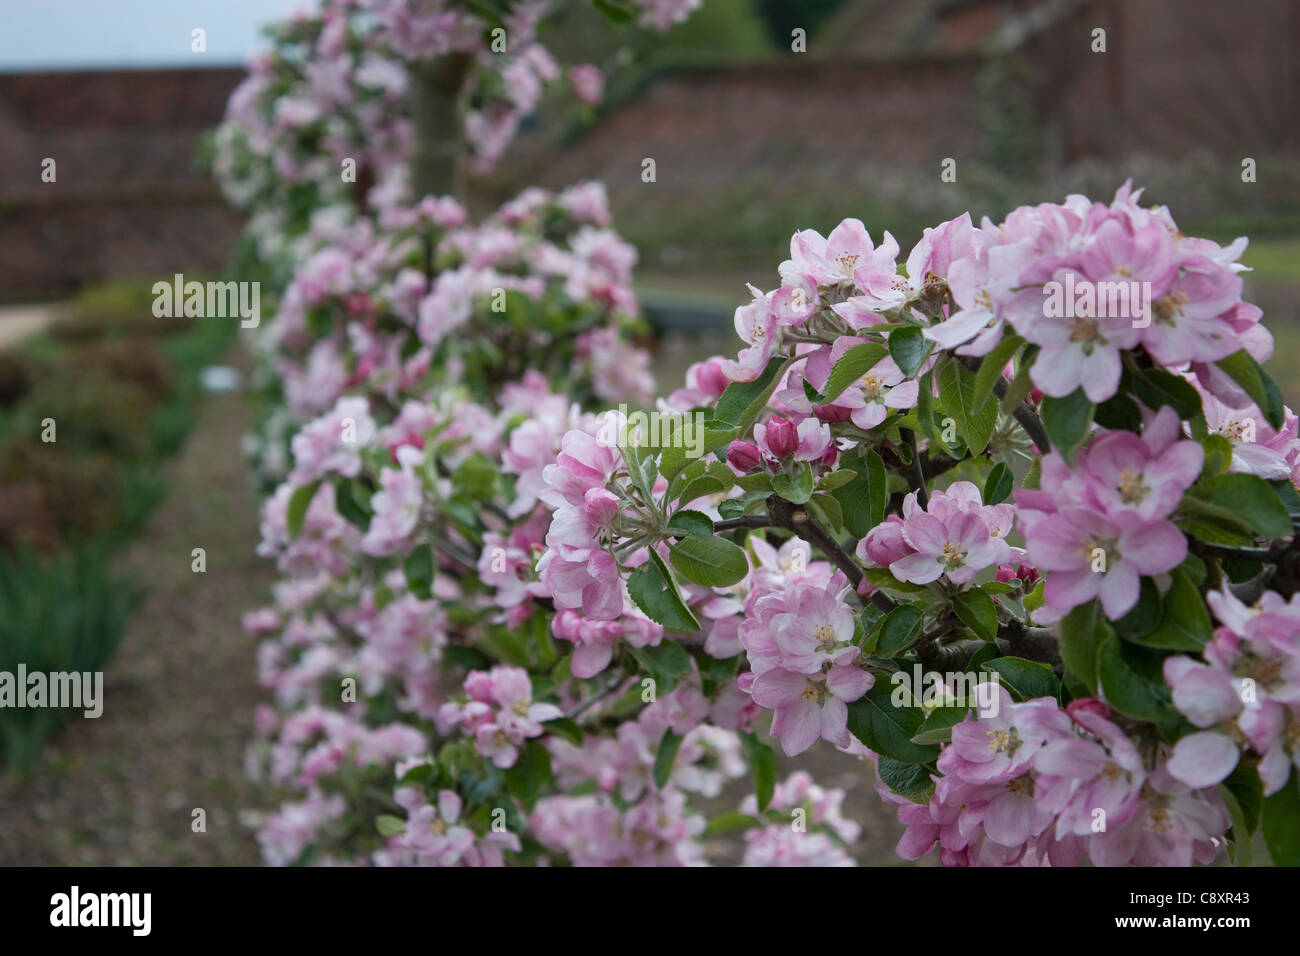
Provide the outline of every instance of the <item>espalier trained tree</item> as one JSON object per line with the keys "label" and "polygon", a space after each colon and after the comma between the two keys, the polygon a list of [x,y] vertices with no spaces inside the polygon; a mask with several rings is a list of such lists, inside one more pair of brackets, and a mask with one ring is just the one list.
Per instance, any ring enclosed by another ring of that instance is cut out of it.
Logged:
{"label": "espalier trained tree", "polygon": [[[556,195],[530,190],[475,227],[453,199],[398,185],[260,237],[297,262],[266,340],[292,460],[262,445],[265,474],[288,473],[265,505],[262,550],[282,571],[272,606],[247,616],[274,705],[263,708],[249,766],[292,794],[258,834],[271,863],[668,865],[707,862],[714,834],[742,832],[746,864],[847,864],[859,827],[841,815],[842,792],[820,788],[802,771],[778,783],[764,726],[789,756],[832,745],[874,765],[878,790],[907,827],[898,853],[911,860],[936,848],[950,865],[1192,864],[1226,852],[1245,862],[1257,827],[1277,863],[1300,863],[1300,563],[1297,422],[1260,366],[1273,350],[1258,309],[1241,300],[1241,239],[1228,248],[1181,234],[1167,209],[1143,207],[1127,184],[1106,204],[1081,197],[1014,210],[1001,224],[961,217],[927,230],[900,267],[898,243],[848,218],[827,236],[797,232],[778,287],[736,310],[741,351],[690,367],[683,387],[653,404],[646,358],[623,337],[637,310],[627,283],[636,254],[609,231],[603,190],[587,184]],[[450,40],[473,17],[477,65],[491,70],[490,30],[538,5],[371,2],[327,4],[325,17],[293,26],[295,48],[320,48],[335,16],[355,16],[339,55],[432,77],[466,50]],[[337,158],[323,140],[268,146],[255,125],[240,134],[272,156]],[[283,185],[266,172],[253,218],[285,224]],[[258,95],[260,122],[301,94],[301,79]],[[750,773],[754,792],[738,807],[715,810],[725,783]],[[690,5],[656,3],[642,16],[667,22]],[[310,97],[328,127],[336,106]]]}

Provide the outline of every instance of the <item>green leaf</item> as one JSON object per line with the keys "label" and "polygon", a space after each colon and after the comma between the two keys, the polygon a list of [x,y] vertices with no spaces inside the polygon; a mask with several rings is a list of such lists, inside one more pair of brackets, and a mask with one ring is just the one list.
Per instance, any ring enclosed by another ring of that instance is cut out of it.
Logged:
{"label": "green leaf", "polygon": [[1156,410],[1165,405],[1172,406],[1182,419],[1190,420],[1202,411],[1200,395],[1192,385],[1181,377],[1161,369],[1152,368],[1132,377],[1132,385],[1139,399],[1151,409]]}
{"label": "green leaf", "polygon": [[1238,866],[1250,866],[1253,862],[1253,837],[1259,823],[1263,802],[1262,783],[1256,769],[1239,764],[1226,780],[1219,785],[1220,793],[1228,809],[1232,823],[1231,860]]}
{"label": "green leaf", "polygon": [[1072,609],[1060,622],[1060,652],[1064,665],[1095,695],[1097,687],[1097,666],[1099,646],[1107,629],[1104,621],[1099,620],[1096,600]]}
{"label": "green leaf", "polygon": [[761,471],[750,474],[736,477],[735,484],[747,492],[755,493],[762,492],[765,496],[771,493],[771,475],[765,471]]}
{"label": "green leaf", "polygon": [[945,410],[955,421],[959,432],[972,454],[977,455],[982,454],[992,435],[997,419],[997,404],[986,402],[978,405],[975,400],[975,373],[966,368],[964,363],[954,360],[945,364],[939,375],[939,396]]}
{"label": "green leaf", "polygon": [[864,375],[882,359],[889,354],[886,346],[873,342],[869,342],[851,346],[839,359],[831,370],[825,389],[818,394],[805,379],[804,386],[806,395],[813,404],[820,405],[830,403]]}
{"label": "green leaf", "polygon": [[1009,594],[1020,589],[1022,585],[1017,578],[1010,581],[989,581],[979,586],[989,596]]}
{"label": "green leaf", "polygon": [[1226,472],[1232,460],[1233,455],[1231,442],[1221,435],[1217,434],[1210,434],[1200,440],[1204,450],[1203,466],[1200,475],[1201,479],[1217,476]]}
{"label": "green leaf", "polygon": [[[1041,469],[1042,461],[1041,457],[1035,457],[1031,465],[1022,482],[1022,487],[1026,489],[1031,489],[1035,490],[1039,489],[1041,480]],[[1039,450],[1044,453],[1046,450]]]}
{"label": "green leaf", "polygon": [[1140,596],[1137,604],[1121,618],[1112,622],[1114,629],[1124,639],[1138,641],[1155,630],[1159,625],[1164,613],[1161,595],[1153,579],[1143,575],[1140,586]]}
{"label": "green leaf", "polygon": [[354,491],[358,484],[355,479],[350,481],[339,477],[334,483],[336,508],[341,515],[354,525],[364,531],[368,528],[370,522],[371,514],[368,507],[358,501]]}
{"label": "green leaf", "polygon": [[764,370],[754,381],[745,383],[734,382],[727,387],[717,402],[715,424],[739,426],[743,432],[758,417],[781,378],[790,359],[778,356],[770,359]]}
{"label": "green leaf", "polygon": [[832,494],[840,503],[843,513],[845,529],[856,538],[863,537],[884,520],[884,514],[888,499],[887,486],[887,477],[883,460],[875,451],[866,453],[865,469],[850,482],[836,489]]}
{"label": "green leaf", "polygon": [[1061,692],[1061,683],[1049,665],[1012,656],[1005,656],[986,661],[981,668],[998,672],[1001,682],[1017,700],[1023,701],[1043,697],[1051,697],[1060,700]]}
{"label": "green leaf", "polygon": [[1300,490],[1288,479],[1280,479],[1268,482],[1278,495],[1288,513],[1294,517],[1300,517]]}
{"label": "green leaf", "polygon": [[625,24],[631,21],[635,15],[635,10],[614,0],[593,0],[595,6],[607,19],[616,24]]}
{"label": "green leaf", "polygon": [[521,749],[519,756],[514,765],[504,771],[508,789],[512,796],[529,806],[540,796],[552,788],[552,773],[549,752],[537,739],[528,741]]}
{"label": "green leaf", "polygon": [[669,530],[690,536],[710,537],[714,534],[713,521],[703,512],[687,509],[678,511],[670,518],[667,525]]}
{"label": "green leaf", "polygon": [[810,466],[808,462],[798,462],[794,467],[795,473],[792,477],[784,473],[778,473],[772,476],[772,488],[777,494],[794,504],[805,504],[811,496],[813,488],[813,480]]}
{"label": "green leaf", "polygon": [[1191,497],[1230,511],[1235,514],[1260,536],[1271,539],[1279,539],[1290,535],[1292,531],[1290,516],[1278,495],[1268,483],[1258,476],[1242,473],[1220,475],[1197,482],[1187,493]]}
{"label": "green leaf", "polygon": [[674,762],[684,737],[669,729],[664,732],[654,761],[653,776],[655,786],[661,790],[666,786],[672,771]]}
{"label": "green leaf", "polygon": [[920,328],[916,326],[904,326],[889,332],[888,343],[889,354],[907,379],[915,377],[931,348],[932,343],[924,337]]}
{"label": "green leaf", "polygon": [[1237,866],[1252,866],[1252,837],[1246,825],[1240,804],[1235,795],[1225,784],[1220,784],[1219,790],[1231,822],[1229,850],[1230,859]]}
{"label": "green leaf", "polygon": [[1184,532],[1209,543],[1234,547],[1251,546],[1255,541],[1255,535],[1252,529],[1230,505],[1218,504],[1197,496],[1194,487],[1183,496],[1173,520]]}
{"label": "green leaf", "polygon": [[881,755],[877,762],[877,771],[881,781],[893,792],[917,802],[927,802],[930,794],[934,791],[934,783],[931,778],[932,769],[922,764],[903,762]]}
{"label": "green leaf", "polygon": [[934,430],[933,426],[934,412],[933,384],[936,370],[941,368],[951,358],[945,353],[941,353],[937,359],[936,364],[919,379],[916,415],[922,432],[929,438],[934,439]]}
{"label": "green leaf", "polygon": [[982,494],[983,501],[985,505],[997,504],[1003,501],[1010,495],[1014,485],[1014,476],[1006,464],[999,461],[989,473],[985,481]]}
{"label": "green leaf", "polygon": [[456,468],[451,477],[453,488],[458,492],[473,500],[479,501],[493,498],[496,492],[497,469],[485,456],[478,452],[473,452]]}
{"label": "green leaf", "polygon": [[1165,650],[1198,651],[1208,642],[1212,633],[1212,623],[1203,598],[1187,571],[1180,566],[1171,572],[1171,585],[1162,602],[1162,613],[1158,624],[1149,633],[1134,635],[1120,632],[1126,639],[1143,646]]}
{"label": "green leaf", "polygon": [[652,547],[649,560],[629,576],[627,583],[629,594],[638,608],[650,618],[670,630],[682,632],[691,632],[700,630],[699,623],[686,605],[669,570],[657,552]]}
{"label": "green leaf", "polygon": [[628,650],[644,671],[655,679],[657,693],[661,694],[671,691],[676,685],[679,679],[691,671],[692,659],[686,650],[674,640],[665,640],[656,646],[639,648],[629,645]]}
{"label": "green leaf", "polygon": [[398,817],[391,815],[383,814],[376,817],[375,822],[376,829],[383,837],[390,837],[398,835],[405,831],[405,821]]}
{"label": "green leaf", "polygon": [[744,498],[729,498],[719,503],[718,508],[719,515],[723,519],[733,519],[741,516],[747,513],[751,500],[748,496]]}
{"label": "green leaf", "polygon": [[421,600],[429,600],[431,595],[431,587],[434,577],[434,563],[432,549],[428,543],[423,543],[415,548],[406,558],[403,564],[403,571],[411,594]]}
{"label": "green leaf", "polygon": [[1259,827],[1263,806],[1263,785],[1256,768],[1239,763],[1222,785],[1231,791],[1236,798],[1241,810],[1247,833],[1253,835]]}
{"label": "green leaf", "polygon": [[544,722],[546,733],[563,738],[576,746],[582,746],[584,734],[581,728],[574,720],[564,717],[558,717]]}
{"label": "green leaf", "polygon": [[909,604],[902,604],[890,611],[883,619],[878,627],[879,635],[876,642],[876,654],[881,657],[890,658],[896,657],[919,639],[923,621],[923,614],[916,606]]}
{"label": "green leaf", "polygon": [[310,484],[297,487],[290,497],[286,513],[286,519],[288,535],[291,540],[296,538],[300,532],[307,510],[321,483],[318,479]]}
{"label": "green leaf", "polygon": [[907,763],[930,763],[938,757],[938,746],[924,746],[913,743],[912,738],[919,731],[925,711],[911,694],[910,706],[896,706],[890,701],[895,690],[903,691],[901,687],[894,688],[882,681],[878,681],[863,697],[848,705],[848,726],[851,733],[870,749],[879,754]]}
{"label": "green leaf", "polygon": [[918,731],[912,738],[912,742],[921,745],[926,745],[946,743],[950,741],[953,727],[962,722],[970,711],[970,706],[942,705],[931,710]]}
{"label": "green leaf", "polygon": [[984,356],[975,377],[973,400],[977,406],[981,406],[988,401],[994,390],[997,382],[1002,379],[1006,364],[1024,343],[1024,339],[1005,330],[1003,337],[990,353]]}
{"label": "green leaf", "polygon": [[880,342],[864,342],[859,345],[852,346],[836,363],[826,381],[826,388],[820,392],[813,388],[813,382],[803,379],[803,392],[813,405],[826,405],[845,393],[843,391],[868,372],[877,363],[890,353]]}
{"label": "green leaf", "polygon": [[1161,670],[1163,655],[1122,641],[1113,633],[1109,633],[1101,643],[1098,658],[1098,680],[1105,699],[1112,707],[1132,717],[1158,722],[1174,716],[1167,686],[1163,681]]}
{"label": "green leaf", "polygon": [[992,641],[996,638],[998,630],[998,619],[996,606],[991,598],[979,588],[973,588],[954,595],[952,601],[953,608],[958,618],[969,627],[977,636],[986,641]]}
{"label": "green leaf", "polygon": [[1065,398],[1045,397],[1041,405],[1041,417],[1049,439],[1055,448],[1063,454],[1068,461],[1072,461],[1074,452],[1087,435],[1092,421],[1094,406],[1087,398],[1081,387]]}
{"label": "green leaf", "polygon": [[704,474],[688,482],[682,489],[678,499],[680,503],[688,504],[709,496],[728,490],[728,485],[713,474]]}
{"label": "green leaf", "polygon": [[851,482],[856,476],[856,472],[846,467],[823,475],[817,482],[817,491],[828,493]]}
{"label": "green leaf", "polygon": [[808,509],[828,528],[838,529],[843,527],[843,515],[842,508],[838,500],[830,494],[817,493],[812,496],[807,504]]}
{"label": "green leaf", "polygon": [[1285,786],[1275,794],[1264,798],[1262,825],[1265,842],[1270,856],[1276,866],[1300,866],[1300,772],[1292,772]]}
{"label": "green leaf", "polygon": [[1044,601],[1045,579],[1040,579],[1025,597],[1023,602],[1025,609],[1032,612],[1043,606]]}
{"label": "green leaf", "polygon": [[705,839],[733,832],[763,827],[765,822],[752,816],[735,811],[731,811],[722,814],[712,819],[705,828],[702,835]]}
{"label": "green leaf", "polygon": [[688,536],[669,545],[672,566],[689,581],[709,587],[727,587],[740,581],[748,574],[749,564],[742,549],[727,539],[711,535],[707,537]]}
{"label": "green leaf", "polygon": [[1115,430],[1125,430],[1140,434],[1142,427],[1141,412],[1136,404],[1128,395],[1121,391],[1096,407],[1093,420],[1103,427]]}
{"label": "green leaf", "polygon": [[1284,424],[1285,410],[1281,395],[1276,385],[1266,372],[1243,348],[1224,359],[1219,360],[1216,364],[1243,389],[1264,413],[1269,424],[1280,430]]}
{"label": "green leaf", "polygon": [[775,758],[772,748],[759,740],[753,732],[741,732],[739,736],[755,782],[755,791],[759,812],[766,810],[774,794],[775,788]]}

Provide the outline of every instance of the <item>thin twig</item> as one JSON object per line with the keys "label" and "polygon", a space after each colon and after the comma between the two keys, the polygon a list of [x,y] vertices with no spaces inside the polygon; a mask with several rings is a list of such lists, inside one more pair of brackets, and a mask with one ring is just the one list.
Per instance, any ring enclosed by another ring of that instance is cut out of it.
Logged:
{"label": "thin twig", "polygon": [[593,705],[606,698],[627,681],[626,675],[620,675],[616,677],[604,688],[571,709],[563,716],[569,719],[575,719]]}
{"label": "thin twig", "polygon": [[911,451],[911,461],[908,467],[911,487],[916,492],[918,502],[923,510],[927,508],[929,499],[921,458],[914,432],[910,429],[900,429],[900,433],[904,441]]}
{"label": "thin twig", "polygon": [[[845,551],[828,531],[804,508],[774,494],[767,499],[767,507],[774,526],[790,531],[820,550],[846,577],[855,590],[859,589],[864,579],[864,573],[852,555]],[[895,603],[881,591],[875,590],[869,596],[870,601],[887,613],[895,608]]]}
{"label": "thin twig", "polygon": [[765,515],[747,515],[734,518],[721,520],[714,523],[714,532],[720,532],[741,529],[761,529],[775,526],[771,518]]}

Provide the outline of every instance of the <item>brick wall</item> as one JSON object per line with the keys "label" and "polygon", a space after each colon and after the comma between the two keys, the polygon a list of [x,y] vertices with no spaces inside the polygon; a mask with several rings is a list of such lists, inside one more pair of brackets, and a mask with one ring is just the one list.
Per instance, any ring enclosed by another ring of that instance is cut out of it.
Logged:
{"label": "brick wall", "polygon": [[[57,296],[88,282],[111,277],[165,275],[176,271],[215,272],[227,262],[241,222],[223,203],[214,185],[195,164],[200,137],[220,120],[229,94],[244,74],[238,69],[80,72],[0,75],[0,248],[0,298],[9,301]],[[57,182],[41,182],[42,159],[56,160]]]}
{"label": "brick wall", "polygon": [[[1026,17],[1041,8],[1056,11],[1024,39],[1016,54],[1031,67],[1028,93],[1041,120],[1045,153],[1063,163],[1089,158],[1121,159],[1137,153],[1174,159],[1199,149],[1225,159],[1297,153],[1297,55],[1300,51],[1300,4],[1293,0],[953,0],[939,3],[908,0],[909,16],[901,19],[894,7],[879,10],[879,23],[891,23],[895,55],[882,61],[878,44],[864,47],[853,37],[819,35],[807,55],[791,54],[775,64],[741,68],[684,70],[661,79],[637,99],[613,109],[579,142],[543,167],[540,178],[555,187],[585,177],[605,178],[616,197],[638,187],[641,158],[655,157],[660,180],[706,189],[738,175],[784,169],[834,177],[857,162],[934,163],[942,156],[972,156],[979,145],[975,120],[983,47],[1016,15]],[[1092,29],[1106,29],[1107,53],[1092,52]],[[868,34],[876,14],[869,9],[849,22]]]}

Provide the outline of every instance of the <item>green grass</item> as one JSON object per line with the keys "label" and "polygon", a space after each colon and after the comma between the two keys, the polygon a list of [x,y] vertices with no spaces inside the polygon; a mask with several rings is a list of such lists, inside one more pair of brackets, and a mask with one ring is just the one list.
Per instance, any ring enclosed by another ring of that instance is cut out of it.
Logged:
{"label": "green grass", "polygon": [[1297,360],[1300,356],[1300,320],[1293,316],[1290,321],[1270,321],[1265,316],[1265,324],[1273,334],[1275,346],[1273,359],[1265,364],[1265,368],[1277,383],[1288,406],[1294,408],[1300,407],[1300,364]]}
{"label": "green grass", "polygon": [[[25,549],[0,559],[0,670],[16,676],[19,663],[29,672],[101,672],[119,645],[129,616],[139,600],[140,592],[113,571],[111,556],[103,545],[81,545],[55,557],[40,557]],[[47,738],[71,712],[53,708],[6,708],[0,711],[0,760],[13,774],[24,775]]]}
{"label": "green grass", "polygon": [[1254,278],[1271,281],[1293,281],[1300,282],[1300,238],[1292,237],[1253,240],[1247,250],[1242,261],[1254,270],[1250,275]]}

